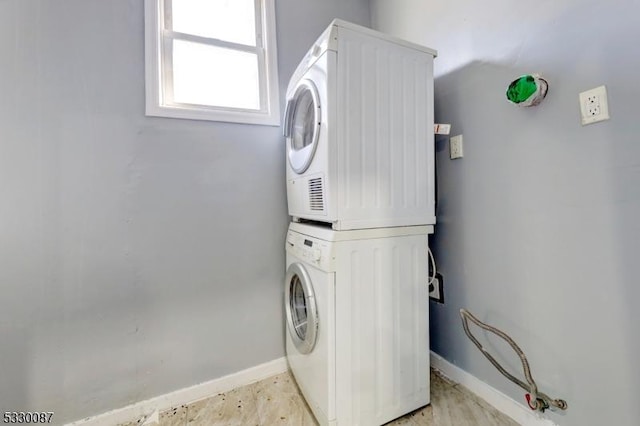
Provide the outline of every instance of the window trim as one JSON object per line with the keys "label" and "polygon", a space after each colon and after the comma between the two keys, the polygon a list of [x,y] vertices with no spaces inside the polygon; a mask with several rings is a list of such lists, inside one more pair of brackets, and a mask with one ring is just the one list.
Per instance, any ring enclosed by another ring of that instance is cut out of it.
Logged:
{"label": "window trim", "polygon": [[[277,66],[277,52],[275,30],[275,15],[274,0],[256,0],[256,34],[257,42],[255,47],[214,39],[176,32],[164,29],[165,18],[163,14],[165,0],[145,0],[145,79],[146,115],[150,116],[227,122],[279,126],[280,122],[280,113]],[[163,77],[169,79],[169,73],[163,71],[162,57],[170,58],[172,39],[192,41],[208,45],[231,48],[235,50],[257,53],[260,78],[260,94],[261,110],[253,110],[223,107],[210,107],[188,104],[165,104],[163,98],[165,87],[171,90],[171,84],[164,84]]]}

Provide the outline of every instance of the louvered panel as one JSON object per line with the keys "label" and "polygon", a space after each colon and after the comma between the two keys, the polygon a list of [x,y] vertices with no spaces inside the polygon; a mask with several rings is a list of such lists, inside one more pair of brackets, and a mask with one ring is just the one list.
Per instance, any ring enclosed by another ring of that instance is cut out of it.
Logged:
{"label": "louvered panel", "polygon": [[322,178],[313,178],[308,181],[309,189],[309,193],[310,211],[324,211],[324,195]]}

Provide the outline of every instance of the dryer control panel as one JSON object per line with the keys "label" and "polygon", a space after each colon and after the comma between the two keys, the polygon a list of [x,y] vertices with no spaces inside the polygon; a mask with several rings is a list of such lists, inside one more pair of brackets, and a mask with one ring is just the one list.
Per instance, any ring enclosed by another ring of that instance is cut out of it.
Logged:
{"label": "dryer control panel", "polygon": [[286,242],[286,250],[305,262],[313,265],[324,271],[332,271],[334,264],[334,257],[331,249],[332,245],[331,243],[288,230]]}

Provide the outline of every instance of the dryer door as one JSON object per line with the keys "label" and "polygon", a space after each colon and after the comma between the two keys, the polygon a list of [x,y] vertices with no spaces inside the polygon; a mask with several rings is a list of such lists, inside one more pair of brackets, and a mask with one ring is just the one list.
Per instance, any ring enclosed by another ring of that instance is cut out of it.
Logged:
{"label": "dryer door", "polygon": [[288,161],[292,169],[299,174],[304,173],[309,166],[313,158],[316,148],[320,130],[321,120],[321,107],[319,100],[317,89],[311,80],[303,79],[298,85],[292,97],[288,99],[285,112],[284,135],[286,137]]}
{"label": "dryer door", "polygon": [[287,270],[285,285],[285,304],[287,327],[293,342],[300,353],[307,354],[311,352],[316,344],[318,324],[318,315],[314,292],[308,273],[302,264],[298,263],[292,263]]}

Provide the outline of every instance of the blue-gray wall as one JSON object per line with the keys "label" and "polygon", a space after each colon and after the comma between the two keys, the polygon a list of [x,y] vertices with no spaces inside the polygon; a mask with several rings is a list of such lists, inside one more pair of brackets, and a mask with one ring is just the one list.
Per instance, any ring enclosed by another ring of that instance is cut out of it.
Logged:
{"label": "blue-gray wall", "polygon": [[[504,0],[439,2],[371,0],[373,26],[437,49],[435,90],[437,122],[452,124],[452,135],[464,134],[464,159],[449,161],[447,137],[436,139],[439,195],[434,251],[445,282],[445,305],[431,304],[432,349],[451,362],[524,404],[523,391],[503,378],[464,336],[458,312],[461,307],[469,308],[478,317],[508,332],[525,350],[541,391],[568,400],[568,412],[548,415],[556,424],[576,426],[599,425],[634,426],[639,423],[640,366],[637,361],[640,350],[639,270],[640,236],[640,95],[640,45],[640,2],[579,0],[518,2]],[[539,107],[525,109],[508,104],[503,94],[509,82],[521,74],[540,71],[551,82],[548,97]],[[580,125],[578,92],[606,84],[612,120],[584,127]],[[480,333],[483,342],[513,371],[521,372],[517,357],[501,340]]]}
{"label": "blue-gray wall", "polygon": [[[144,117],[143,0],[2,0],[0,4],[0,298],[0,411],[54,410],[56,424],[96,414],[257,365],[284,356],[281,299],[284,263],[283,241],[288,219],[284,181],[284,148],[280,128]],[[338,1],[280,0],[276,2],[281,93],[304,52],[335,16],[369,25],[367,0]]]}

